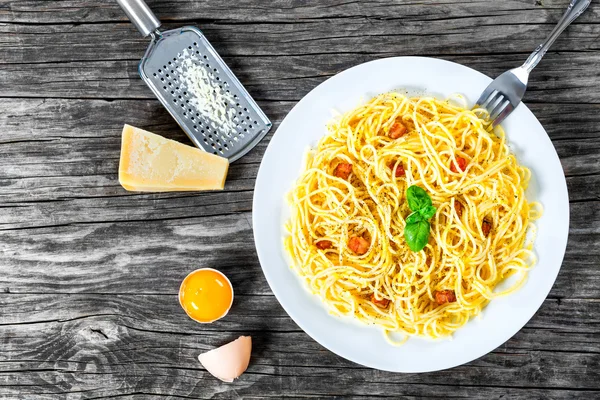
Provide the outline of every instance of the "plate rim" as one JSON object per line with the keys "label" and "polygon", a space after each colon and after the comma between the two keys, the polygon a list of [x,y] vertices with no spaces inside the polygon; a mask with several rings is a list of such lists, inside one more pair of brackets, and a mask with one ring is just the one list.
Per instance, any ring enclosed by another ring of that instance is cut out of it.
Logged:
{"label": "plate rim", "polygon": [[[568,240],[570,221],[570,208],[565,174],[561,164],[560,183],[566,196],[566,210],[563,211],[566,224],[566,232],[560,232],[564,237],[559,250],[561,256],[559,265],[547,289],[538,304],[532,310],[531,315],[527,314],[525,321],[514,331],[504,335],[498,344],[482,353],[440,368],[418,368],[407,370],[388,368],[376,365],[370,365],[362,361],[352,353],[344,354],[323,343],[309,326],[285,305],[286,301],[282,301],[282,293],[273,282],[273,277],[263,265],[263,256],[259,246],[260,239],[257,233],[258,229],[256,214],[258,207],[259,192],[257,188],[264,172],[265,161],[274,141],[271,139],[261,160],[254,187],[252,210],[252,225],[254,242],[261,269],[274,296],[290,318],[309,336],[323,347],[342,358],[366,367],[392,372],[407,373],[420,373],[445,370],[469,363],[492,352],[523,329],[523,328],[539,310],[548,296],[555,283],[564,261]],[[436,62],[466,69],[471,73],[478,75],[489,83],[493,80],[488,76],[470,67],[451,61],[435,57],[407,56],[397,56],[376,59],[352,66],[330,77],[313,88],[300,99],[289,111],[279,125],[273,136],[277,135],[280,129],[291,114],[314,92],[321,86],[328,82],[354,70],[370,64],[392,62],[393,60],[404,61]],[[548,134],[543,126],[527,106],[523,102],[522,107],[530,114],[540,126],[546,135]],[[555,155],[560,165],[560,159],[550,138],[548,137]],[[281,243],[278,250],[282,251]],[[299,279],[297,284],[302,284]]]}

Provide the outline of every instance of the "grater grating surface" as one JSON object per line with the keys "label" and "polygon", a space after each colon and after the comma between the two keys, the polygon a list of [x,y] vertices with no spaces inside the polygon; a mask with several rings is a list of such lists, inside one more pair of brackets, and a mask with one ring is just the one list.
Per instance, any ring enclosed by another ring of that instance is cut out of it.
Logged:
{"label": "grater grating surface", "polygon": [[[265,136],[272,126],[271,122],[209,43],[199,29],[191,26],[152,34],[152,41],[139,65],[139,72],[142,78],[194,143],[197,146],[207,151],[227,158],[232,162],[244,155],[251,149]],[[182,74],[185,67],[182,63],[185,58],[191,58],[194,63],[207,71],[215,83],[227,93],[232,95],[235,102],[227,105],[228,112],[234,115],[232,129],[225,127],[198,110],[193,104],[193,96],[185,85]]]}

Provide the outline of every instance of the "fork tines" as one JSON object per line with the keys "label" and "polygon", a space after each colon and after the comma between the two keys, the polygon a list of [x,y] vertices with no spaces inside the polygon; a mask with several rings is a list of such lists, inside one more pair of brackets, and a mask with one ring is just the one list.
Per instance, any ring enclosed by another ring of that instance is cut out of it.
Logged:
{"label": "fork tines", "polygon": [[512,112],[514,108],[511,103],[504,94],[493,88],[488,86],[477,101],[477,105],[481,108],[485,108],[489,114],[488,120],[495,126],[501,122],[506,116]]}

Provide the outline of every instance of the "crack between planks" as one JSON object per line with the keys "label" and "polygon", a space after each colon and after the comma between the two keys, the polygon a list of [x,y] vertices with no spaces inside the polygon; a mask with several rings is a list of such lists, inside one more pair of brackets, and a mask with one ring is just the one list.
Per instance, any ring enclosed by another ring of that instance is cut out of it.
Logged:
{"label": "crack between planks", "polygon": [[[584,137],[579,136],[574,138],[572,137],[552,138],[551,136],[551,140],[554,144],[554,142],[572,142],[578,140],[600,140],[600,136],[596,136]],[[592,175],[594,174],[593,172]]]}
{"label": "crack between planks", "polygon": [[[141,201],[169,201],[181,199],[193,198],[204,199],[207,195],[203,193],[199,193],[195,195],[189,195],[157,197],[152,197],[153,195],[138,193],[131,193],[133,194],[113,195],[81,196],[79,197],[60,197],[53,199],[46,199],[22,201],[4,201],[0,208],[13,208],[28,207],[37,204],[68,202],[81,200],[96,199],[129,198],[134,198]],[[570,204],[593,202],[600,201],[600,195],[595,197],[579,199],[569,200]],[[241,189],[237,190],[225,191],[215,193],[222,194],[253,193],[255,189]],[[197,203],[188,206],[176,205],[164,208],[164,210],[175,209],[181,209],[197,207]],[[203,206],[215,206],[224,202],[220,201],[216,203],[203,203]],[[249,200],[243,200],[239,201],[230,201],[225,204],[245,203]],[[133,220],[125,220],[121,222],[135,221]],[[105,206],[101,206],[97,208],[105,208]],[[569,178],[573,176],[565,176]],[[99,222],[104,224],[104,221]],[[88,209],[94,207],[87,207]]]}
{"label": "crack between planks", "polygon": [[[160,201],[163,200],[173,200],[189,198],[204,198],[210,195],[235,194],[252,193],[255,189],[236,189],[226,190],[219,191],[211,191],[195,192],[195,194],[183,195],[185,194],[178,195],[175,193],[169,195],[157,196],[157,193],[131,193],[111,195],[70,196],[58,197],[55,199],[48,199],[17,201],[4,201],[3,204],[7,204],[13,207],[21,206],[25,207],[31,204],[59,202],[65,202],[90,199],[130,198],[134,198],[138,200]],[[227,204],[238,203],[243,201],[234,201],[226,203]],[[120,187],[118,184],[113,186],[108,186],[109,188]],[[203,205],[217,205],[218,203],[213,204],[203,203]],[[0,194],[0,198],[5,196]],[[98,188],[103,188],[103,186],[99,186]],[[222,198],[220,203],[223,203]]]}
{"label": "crack between planks", "polygon": [[[49,296],[54,295],[77,296],[88,296],[90,295],[107,296],[177,296],[171,292],[148,292],[146,293],[137,291],[135,292],[34,292],[22,292],[18,291],[16,292],[11,290],[7,292],[0,292],[0,299],[2,296],[21,295],[47,295]],[[236,293],[235,296],[240,297],[274,297],[273,293]],[[223,266],[227,268],[231,266]],[[582,300],[587,300],[584,297]]]}
{"label": "crack between planks", "polygon": [[[324,56],[347,55],[370,55],[379,56],[383,55],[398,56],[398,53],[394,51],[363,51],[359,50],[347,51],[332,50],[327,52],[320,51],[304,53],[260,53],[248,54],[220,53],[221,57],[225,59],[263,58],[267,56],[271,58],[292,57],[305,57]],[[462,57],[469,58],[494,57],[518,55],[529,55],[530,51],[509,51],[487,52],[476,52],[442,53],[438,53],[422,55],[414,54],[415,57]],[[0,62],[0,65],[33,65],[56,64],[85,63],[118,62],[139,62],[139,59],[126,58],[120,59],[109,58],[105,59],[94,59],[52,60],[25,62]],[[548,51],[547,56],[572,53],[576,54],[597,53],[596,49],[559,49]],[[356,36],[341,36],[337,37],[332,37],[305,39],[305,41],[334,39],[345,38],[356,38]],[[372,35],[373,37],[388,36],[384,34]]]}
{"label": "crack between planks", "polygon": [[[423,15],[411,15],[400,17],[396,17],[362,14],[338,14],[309,17],[297,17],[292,19],[284,18],[279,19],[249,20],[226,18],[191,18],[161,17],[161,23],[166,24],[191,24],[205,27],[209,25],[217,26],[272,25],[299,25],[299,20],[303,23],[319,23],[334,20],[363,20],[382,21],[407,20],[411,22],[438,22],[497,17],[509,17],[514,13],[520,13],[530,11],[539,12],[540,8],[527,8],[501,10],[497,13],[487,14],[474,14],[435,18],[429,18]],[[20,20],[0,20],[0,24],[22,26],[67,26],[76,27],[88,25],[127,25],[131,22],[126,19],[102,19],[98,20],[78,21],[43,21],[31,22]],[[531,26],[532,22],[513,22],[511,23],[500,23],[492,25],[522,26],[521,25]],[[557,22],[554,20],[534,22],[534,26],[554,26]],[[574,21],[570,25],[597,25],[597,21]],[[251,10],[261,11],[268,8],[255,7]],[[355,1],[336,5],[359,4]],[[422,3],[400,4],[405,7]],[[545,8],[545,10],[561,10],[557,8]],[[20,10],[21,13],[34,12],[26,10]],[[441,4],[455,4],[453,3],[437,3]]]}
{"label": "crack between planks", "polygon": [[[134,327],[123,324],[123,326],[129,329],[136,331],[150,333],[170,335],[197,336],[202,335],[208,332],[213,333],[221,333],[224,331],[221,329],[204,329],[200,332],[191,333],[187,332],[168,331],[149,329]],[[277,330],[261,328],[257,329],[232,329],[230,328],[226,330],[229,333],[237,333],[260,332],[287,333],[297,333],[304,332],[300,329],[294,330]],[[282,318],[287,319],[291,318],[287,314],[283,315],[274,317],[278,319]],[[132,319],[132,317],[127,317]]]}
{"label": "crack between planks", "polygon": [[600,201],[600,195],[596,195],[595,197],[586,199],[581,199],[569,200],[569,204],[574,204],[596,202]]}
{"label": "crack between planks", "polygon": [[[131,392],[125,393],[106,396],[92,397],[88,397],[88,400],[109,399],[114,398],[129,397],[138,395],[145,396],[167,396],[170,398],[193,399],[198,399],[198,397],[192,397],[181,395],[169,393],[170,394],[163,393],[157,392],[159,393],[144,392],[140,391]],[[106,390],[104,387],[102,390]]]}
{"label": "crack between planks", "polygon": [[0,62],[0,66],[5,65],[25,65],[29,66],[34,65],[46,65],[50,64],[55,65],[62,65],[78,63],[114,62],[134,62],[139,63],[140,59],[138,58],[128,58],[114,59],[108,58],[106,59],[100,59],[96,60],[84,59],[60,60],[41,61],[25,62]]}
{"label": "crack between planks", "polygon": [[[175,210],[179,210],[184,211],[188,209],[195,209],[199,207],[215,207],[221,205],[235,206],[242,205],[241,210],[224,213],[211,214],[207,216],[214,216],[235,214],[241,212],[251,211],[253,209],[242,206],[252,202],[252,199],[222,201],[225,199],[213,199],[212,202],[206,201],[208,199],[201,197],[197,198],[205,200],[201,205],[195,203],[186,205],[176,204],[168,204],[170,200],[177,200],[176,196],[171,198],[157,199],[147,199],[139,201],[151,201],[153,204],[162,200],[167,200],[165,205],[161,208],[154,211],[160,214]],[[88,210],[92,210],[97,209],[104,210],[108,209],[106,205],[89,205],[82,208]],[[127,220],[101,221],[99,223],[112,223],[135,222],[140,222],[143,220]],[[68,202],[71,200],[61,200],[42,200],[32,203],[57,203]],[[30,205],[15,206],[16,203],[8,203],[11,205],[5,206],[0,206],[0,208],[28,208]],[[96,223],[98,221],[75,221],[66,224]],[[176,217],[182,219],[199,217],[195,214],[189,214],[184,216]],[[167,217],[162,217],[157,219],[151,218],[146,219],[146,221],[161,220],[169,218]],[[3,225],[13,225],[19,223],[11,222],[0,223],[0,227]],[[8,228],[0,230],[10,230],[13,228]],[[82,198],[81,200],[86,200]]]}
{"label": "crack between planks", "polygon": [[567,178],[578,177],[584,177],[600,175],[600,172],[588,172],[590,173],[574,174],[565,174],[566,179]]}
{"label": "crack between planks", "polygon": [[[133,320],[137,319],[131,316],[107,313],[105,314],[100,314],[81,316],[65,319],[31,321],[8,323],[0,323],[0,327],[32,325],[54,323],[62,324],[79,320],[104,316],[111,316],[118,317],[122,319]],[[119,325],[134,331],[164,335],[199,336],[207,334],[218,334],[224,331],[221,329],[204,329],[200,332],[183,332],[149,329],[131,326],[125,323]],[[231,333],[266,332],[282,334],[303,333],[302,329],[274,329],[266,328],[244,329],[230,329],[226,332]],[[98,333],[108,339],[105,333],[95,328],[91,328],[91,330]],[[273,317],[279,319],[289,319],[288,315],[282,315]]]}
{"label": "crack between planks", "polygon": [[14,231],[21,230],[44,229],[60,227],[65,227],[81,225],[112,224],[143,223],[159,222],[164,221],[188,220],[202,219],[221,216],[225,216],[249,213],[253,209],[249,209],[226,213],[221,213],[207,214],[200,216],[197,215],[193,216],[171,217],[155,218],[137,219],[125,220],[91,221],[89,222],[85,221],[73,222],[61,224],[53,224],[36,226],[16,227],[2,229],[0,227],[0,231]]}
{"label": "crack between planks", "polygon": [[[52,296],[56,295],[75,296],[87,296],[91,295],[106,296],[141,296],[145,297],[154,296],[174,296],[173,292],[142,292],[138,291],[132,292],[90,292],[84,291],[70,292],[50,291],[46,292],[34,291],[16,291],[9,289],[7,292],[6,289],[0,293],[0,297],[5,296],[36,295]],[[565,297],[548,295],[545,300],[551,302],[600,302],[600,298],[590,297]],[[274,298],[273,293],[236,293],[236,296],[243,297],[267,297]],[[224,267],[230,267],[235,265],[224,265]],[[546,329],[548,328],[539,327],[539,329]]]}
{"label": "crack between planks", "polygon": [[[129,101],[135,102],[136,101],[152,101],[160,104],[156,97],[151,96],[145,97],[113,97],[99,96],[95,97],[91,96],[75,96],[71,97],[65,96],[52,96],[44,95],[40,96],[30,95],[18,95],[12,96],[4,95],[0,95],[0,99],[27,100],[56,100],[79,101],[103,101],[109,103],[120,101],[128,102]],[[557,101],[525,100],[524,104],[549,105],[585,105],[596,106],[600,105],[600,102],[578,101]],[[285,104],[296,103],[302,99],[300,98],[274,98],[253,96],[257,102],[272,103],[280,103]],[[247,83],[246,86],[251,86],[252,84]],[[542,90],[547,92],[547,89]]]}
{"label": "crack between planks", "polygon": [[52,142],[61,139],[47,138],[41,138],[39,139],[20,139],[16,140],[0,141],[0,146],[5,145],[12,145],[22,143],[27,143]]}
{"label": "crack between planks", "polygon": [[521,351],[525,352],[529,354],[537,352],[542,353],[554,353],[577,354],[600,355],[600,351],[578,350],[577,351],[558,349],[541,349],[529,348],[515,347],[511,347],[507,350],[511,351],[499,351],[495,350],[491,353],[501,354],[499,355],[506,354],[511,354],[517,351]]}

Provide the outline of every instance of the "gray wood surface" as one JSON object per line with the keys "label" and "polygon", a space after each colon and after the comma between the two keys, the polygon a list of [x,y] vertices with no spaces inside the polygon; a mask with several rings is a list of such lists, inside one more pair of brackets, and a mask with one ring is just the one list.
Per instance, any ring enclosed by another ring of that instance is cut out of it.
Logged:
{"label": "gray wood surface", "polygon": [[[396,55],[433,56],[455,61],[493,76],[520,63],[553,28],[568,0],[352,1],[302,0],[147,1],[168,28],[188,24],[198,25],[275,123],[275,128],[256,149],[232,165],[224,192],[143,194],[126,192],[117,182],[121,127],[126,122],[186,143],[190,142],[138,77],[135,66],[147,46],[113,0],[0,0],[0,397],[29,399],[82,398],[250,398],[281,397],[555,399],[600,398],[600,22],[600,3],[596,2],[560,37],[533,74],[525,100],[552,138],[566,174],[571,204],[571,227],[567,252],[558,280],[537,314],[518,334],[488,355],[452,370],[421,374],[394,374],[361,367],[330,353],[302,332],[280,307],[265,281],[254,248],[251,225],[253,186],[262,155],[278,124],[299,98],[328,77],[361,62]],[[236,289],[236,301],[228,318],[203,327],[186,318],[175,296],[181,280],[191,269],[208,265],[226,272]],[[249,370],[232,385],[211,378],[196,360],[198,354],[244,334],[252,335],[255,344]]]}

